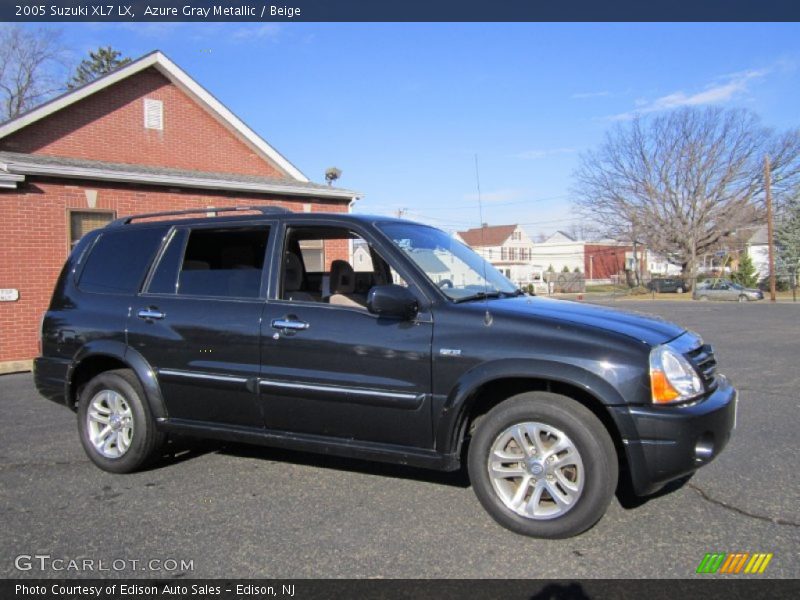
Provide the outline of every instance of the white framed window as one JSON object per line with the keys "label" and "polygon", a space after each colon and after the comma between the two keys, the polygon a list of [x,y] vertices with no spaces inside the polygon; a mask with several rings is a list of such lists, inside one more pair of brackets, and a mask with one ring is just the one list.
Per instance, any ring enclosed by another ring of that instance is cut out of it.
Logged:
{"label": "white framed window", "polygon": [[146,98],[144,100],[144,127],[147,129],[163,130],[163,101],[147,98]]}

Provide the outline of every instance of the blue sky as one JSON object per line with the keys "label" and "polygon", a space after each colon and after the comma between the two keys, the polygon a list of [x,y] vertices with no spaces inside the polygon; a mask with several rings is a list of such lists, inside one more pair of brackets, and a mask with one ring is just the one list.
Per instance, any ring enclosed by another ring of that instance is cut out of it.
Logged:
{"label": "blue sky", "polygon": [[404,208],[407,216],[451,230],[479,225],[474,156],[478,155],[483,203],[483,220],[493,224],[521,222],[532,235],[568,228],[576,220],[568,200],[572,173],[582,152],[597,146],[607,130],[638,112],[652,114],[681,105],[716,105],[751,108],[770,126],[781,129],[800,127],[800,28],[799,24],[219,24],[134,23],[130,24],[62,24],[65,43],[75,51],[75,63],[90,49],[110,44],[132,58],[160,48],[311,178],[323,182],[325,168],[336,165],[344,172],[338,185],[364,193],[356,211],[391,215]]}

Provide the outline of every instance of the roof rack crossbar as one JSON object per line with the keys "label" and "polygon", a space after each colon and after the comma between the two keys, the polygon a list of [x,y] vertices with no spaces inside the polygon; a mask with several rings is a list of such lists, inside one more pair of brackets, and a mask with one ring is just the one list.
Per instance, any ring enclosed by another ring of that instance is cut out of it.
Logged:
{"label": "roof rack crossbar", "polygon": [[116,219],[110,222],[106,227],[115,227],[129,224],[135,220],[159,217],[186,215],[204,213],[239,212],[242,211],[254,211],[259,212],[265,215],[274,214],[283,214],[293,212],[288,209],[276,206],[249,206],[241,207],[238,206],[234,207],[206,207],[202,208],[141,214],[128,216]]}

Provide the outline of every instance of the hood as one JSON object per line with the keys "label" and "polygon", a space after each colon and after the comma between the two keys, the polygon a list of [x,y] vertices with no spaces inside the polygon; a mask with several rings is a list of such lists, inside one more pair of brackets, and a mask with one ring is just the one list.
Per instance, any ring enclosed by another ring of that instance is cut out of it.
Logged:
{"label": "hood", "polygon": [[667,342],[681,335],[686,330],[675,324],[657,317],[644,315],[637,313],[575,302],[537,297],[522,297],[489,301],[490,312],[496,317],[507,316],[511,318],[517,317],[540,318],[587,326],[624,335],[653,346]]}

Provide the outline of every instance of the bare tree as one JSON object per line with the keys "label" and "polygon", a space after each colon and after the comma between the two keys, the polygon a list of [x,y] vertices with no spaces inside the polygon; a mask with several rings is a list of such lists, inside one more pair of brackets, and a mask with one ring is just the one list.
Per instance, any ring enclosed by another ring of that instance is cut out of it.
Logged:
{"label": "bare tree", "polygon": [[16,25],[5,25],[0,28],[0,99],[2,103],[2,114],[0,118],[4,120],[14,118],[45,100],[49,96],[62,88],[62,80],[59,76],[64,64],[65,52],[61,44],[61,31],[51,29],[26,29]]}
{"label": "bare tree", "polygon": [[578,222],[573,222],[567,227],[567,232],[574,240],[581,241],[591,241],[596,237],[598,232],[596,227],[591,226],[587,221],[583,220]]}
{"label": "bare tree", "polygon": [[767,152],[774,156],[773,173],[777,188],[794,186],[800,167],[800,133],[794,131],[778,136],[761,125],[755,114],[742,110],[684,108],[647,119],[636,119],[609,132],[604,142],[597,150],[583,155],[575,176],[575,202],[585,217],[593,220],[609,235],[640,242],[681,266],[685,276],[695,278],[698,256],[717,248],[739,228],[751,224],[762,216],[763,158]]}

